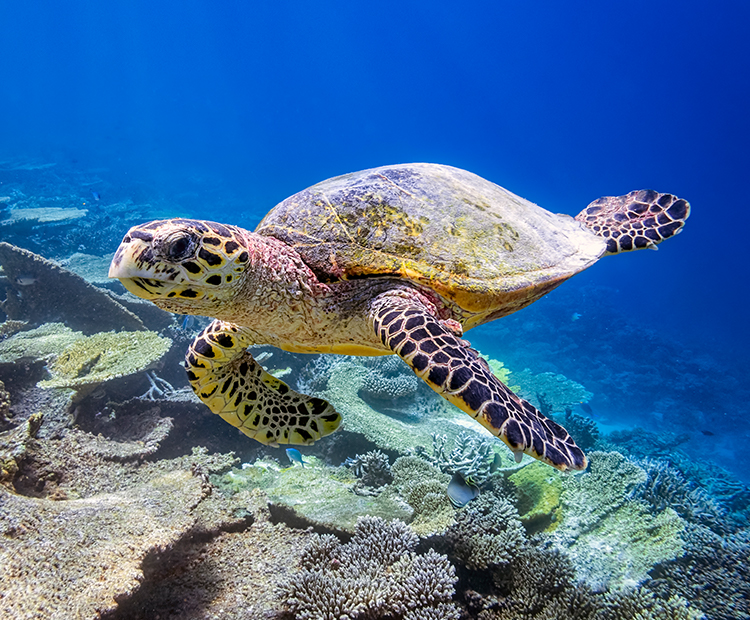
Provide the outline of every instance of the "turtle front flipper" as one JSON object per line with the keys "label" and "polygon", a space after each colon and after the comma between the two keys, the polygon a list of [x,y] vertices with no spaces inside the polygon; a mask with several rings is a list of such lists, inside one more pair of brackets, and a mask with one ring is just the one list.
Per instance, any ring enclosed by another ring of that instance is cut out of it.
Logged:
{"label": "turtle front flipper", "polygon": [[574,218],[607,241],[606,255],[641,249],[655,249],[658,244],[680,232],[690,214],[690,206],[688,202],[671,194],[659,193],[653,190],[637,190],[622,196],[608,196],[597,199]]}
{"label": "turtle front flipper", "polygon": [[222,321],[215,320],[199,334],[188,349],[185,362],[189,381],[197,396],[215,413],[250,437],[264,444],[275,446],[279,444],[311,444],[316,440],[335,431],[341,423],[341,417],[327,401],[295,392],[283,382],[266,372],[252,357],[246,348],[253,343],[247,331],[236,325]]}
{"label": "turtle front flipper", "polygon": [[377,298],[371,306],[370,317],[376,333],[384,344],[397,354],[434,390],[460,409],[468,414],[505,442],[518,458],[525,453],[558,469],[586,469],[587,463],[585,455],[563,427],[546,417],[528,402],[518,397],[493,374],[484,360],[417,300],[387,293]]}

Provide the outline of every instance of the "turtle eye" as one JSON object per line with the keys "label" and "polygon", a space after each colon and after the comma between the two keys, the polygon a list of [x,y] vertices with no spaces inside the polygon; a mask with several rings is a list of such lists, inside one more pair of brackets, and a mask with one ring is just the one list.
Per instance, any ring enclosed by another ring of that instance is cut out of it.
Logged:
{"label": "turtle eye", "polygon": [[170,260],[177,261],[183,260],[192,254],[196,244],[194,237],[190,233],[181,232],[169,237],[165,242],[164,247],[164,251],[166,255]]}

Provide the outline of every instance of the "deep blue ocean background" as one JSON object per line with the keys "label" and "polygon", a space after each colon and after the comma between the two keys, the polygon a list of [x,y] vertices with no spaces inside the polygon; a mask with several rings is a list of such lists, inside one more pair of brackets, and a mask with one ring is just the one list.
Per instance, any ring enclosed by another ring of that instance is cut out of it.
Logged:
{"label": "deep blue ocean background", "polygon": [[[98,176],[100,199],[86,208],[99,209],[130,196],[164,205],[174,214],[254,226],[269,208],[289,195],[329,176],[386,164],[423,160],[467,168],[549,209],[574,215],[596,198],[648,187],[689,199],[694,211],[683,233],[656,252],[639,252],[604,260],[522,313],[470,333],[471,343],[514,368],[561,372],[592,390],[594,419],[606,429],[639,426],[662,433],[690,434],[682,447],[697,457],[710,458],[746,480],[750,479],[748,274],[750,94],[750,5],[744,2],[464,2],[230,2],[135,0],[124,2],[27,2],[0,3],[0,161],[37,161]],[[87,249],[111,253],[113,247]]]}

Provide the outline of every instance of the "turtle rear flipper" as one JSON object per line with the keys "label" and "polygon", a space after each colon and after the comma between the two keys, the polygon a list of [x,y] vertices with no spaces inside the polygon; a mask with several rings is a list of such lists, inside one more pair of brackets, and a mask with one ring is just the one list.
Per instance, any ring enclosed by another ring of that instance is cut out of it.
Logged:
{"label": "turtle rear flipper", "polygon": [[517,457],[525,453],[558,469],[586,469],[587,463],[585,455],[563,427],[546,417],[528,402],[518,397],[493,374],[484,360],[455,335],[455,331],[435,317],[416,299],[385,293],[372,303],[370,314],[374,329],[381,341],[403,359],[421,379],[447,400],[468,414],[505,442]]}
{"label": "turtle rear flipper", "polygon": [[295,392],[283,382],[265,371],[245,348],[253,343],[246,330],[231,323],[215,320],[196,337],[186,353],[186,367],[189,381],[197,396],[215,413],[250,437],[266,445],[291,444],[307,445],[335,431],[341,423],[341,417],[327,401]]}
{"label": "turtle rear flipper", "polygon": [[690,214],[690,206],[688,202],[673,195],[660,193],[653,190],[637,190],[623,196],[598,198],[574,218],[607,241],[606,255],[646,248],[653,249],[664,240],[679,233]]}

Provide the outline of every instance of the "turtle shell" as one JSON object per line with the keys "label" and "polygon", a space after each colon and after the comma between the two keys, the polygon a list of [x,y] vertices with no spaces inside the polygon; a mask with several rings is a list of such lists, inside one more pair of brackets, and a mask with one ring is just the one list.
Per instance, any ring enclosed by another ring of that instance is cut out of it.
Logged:
{"label": "turtle shell", "polygon": [[374,168],[325,180],[282,201],[264,217],[255,232],[277,238],[294,247],[321,281],[330,282],[349,279],[381,277],[403,278],[431,289],[472,314],[480,315],[474,324],[510,313],[532,302],[568,278],[593,264],[606,250],[606,241],[567,215],[556,215],[470,172],[444,165],[417,163]]}

